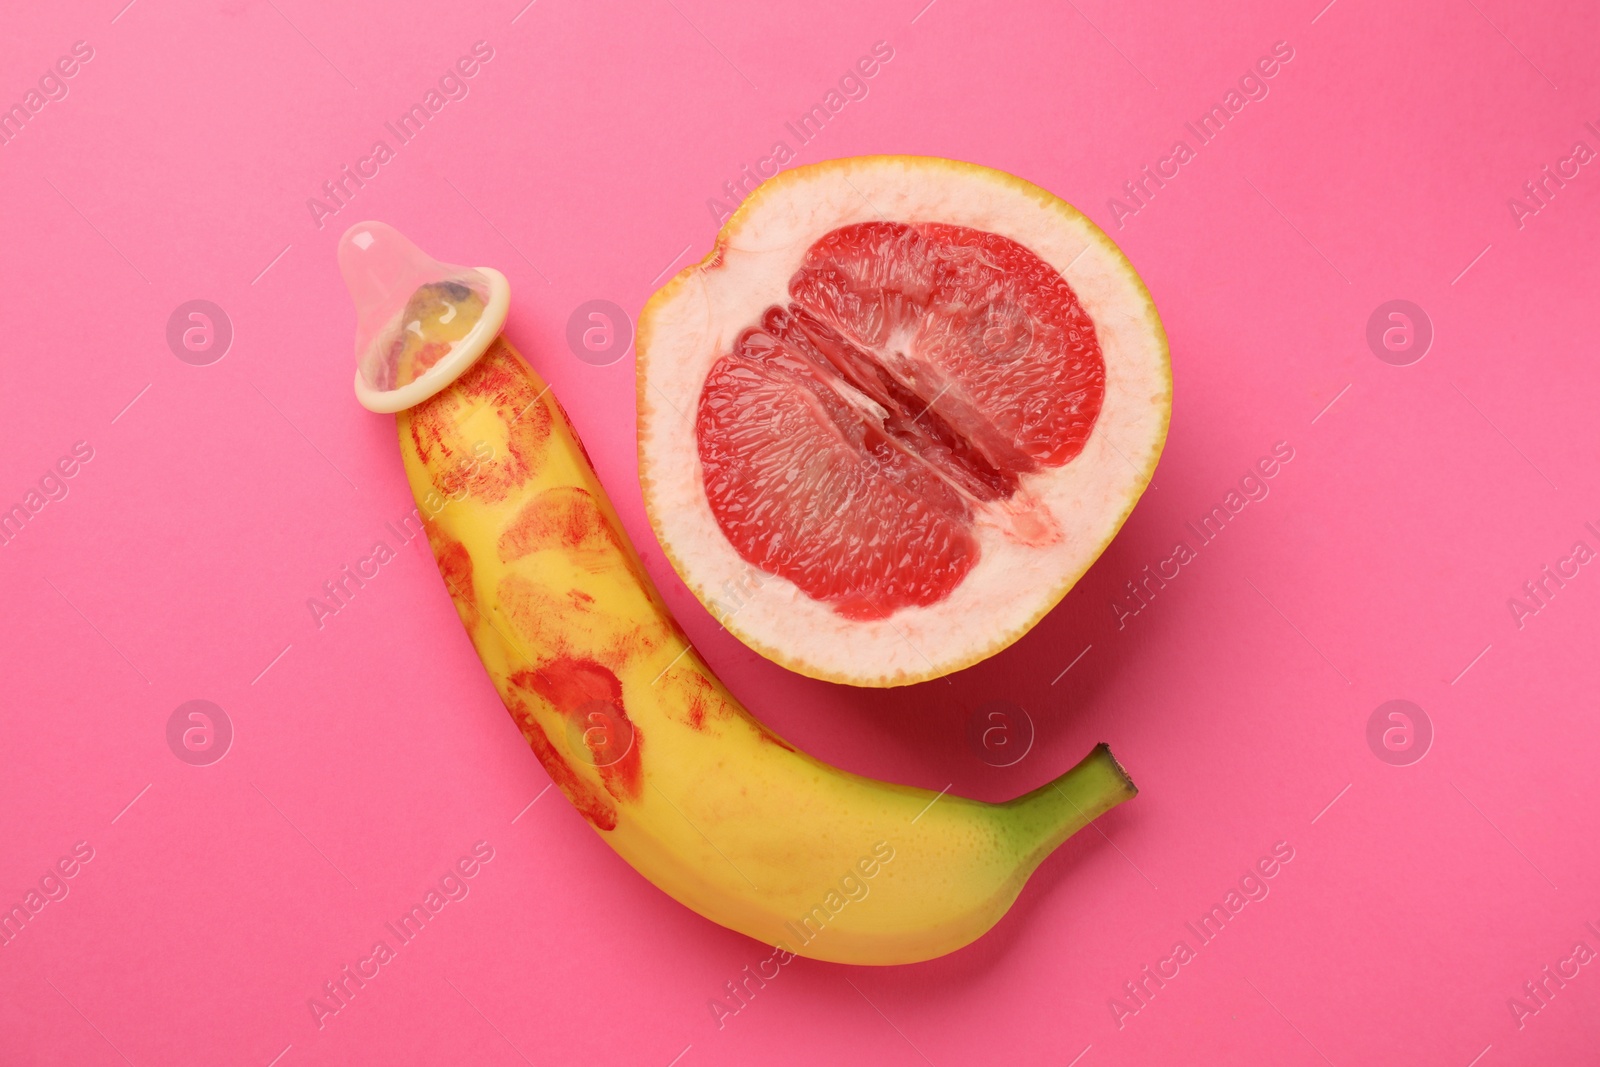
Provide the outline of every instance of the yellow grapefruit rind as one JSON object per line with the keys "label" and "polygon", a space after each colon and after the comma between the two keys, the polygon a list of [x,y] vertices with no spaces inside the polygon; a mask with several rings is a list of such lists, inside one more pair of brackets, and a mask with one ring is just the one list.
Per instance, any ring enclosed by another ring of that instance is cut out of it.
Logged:
{"label": "yellow grapefruit rind", "polygon": [[[1064,598],[1120,530],[1153,476],[1170,424],[1172,386],[1169,342],[1149,290],[1115,242],[1079,210],[1045,190],[1011,174],[970,163],[934,157],[884,155],[834,160],[788,170],[759,186],[724,223],[708,256],[678,273],[649,298],[638,316],[636,347],[639,475],[646,513],[663,552],[691,592],[743,643],[769,660],[807,677],[864,687],[898,687],[941,677],[985,660],[1019,640]],[[661,412],[657,396],[652,396],[650,365],[663,312],[684,295],[690,284],[718,266],[752,217],[783,196],[790,187],[832,169],[846,176],[863,168],[888,166],[909,171],[908,178],[922,177],[937,181],[941,176],[990,182],[1024,196],[1078,230],[1119,265],[1141,306],[1137,311],[1149,333],[1158,363],[1158,387],[1146,400],[1159,409],[1159,421],[1141,465],[1128,461],[1135,472],[1124,493],[1125,505],[1094,549],[1080,552],[1080,566],[1064,571],[1030,616],[986,637],[975,639],[966,653],[947,657],[920,670],[901,667],[877,675],[839,670],[792,655],[788,649],[751,633],[739,623],[738,613],[719,609],[713,591],[707,589],[686,566],[658,512],[656,461],[649,452],[646,428]]]}

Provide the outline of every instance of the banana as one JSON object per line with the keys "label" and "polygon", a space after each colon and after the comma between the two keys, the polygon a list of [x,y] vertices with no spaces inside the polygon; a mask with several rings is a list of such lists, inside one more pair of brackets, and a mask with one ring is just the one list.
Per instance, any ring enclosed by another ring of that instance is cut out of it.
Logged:
{"label": "banana", "polygon": [[459,616],[506,707],[549,776],[607,844],[655,885],[701,916],[788,953],[839,963],[883,965],[922,961],[953,951],[981,936],[1006,912],[1037,865],[1068,836],[1137,791],[1103,743],[1057,780],[1007,803],[993,804],[876,781],[836,769],[797,750],[751,716],[705,665],[670,615],[640,563],[563,409],[527,363],[502,338],[444,391],[397,415],[403,462],[437,562]]}

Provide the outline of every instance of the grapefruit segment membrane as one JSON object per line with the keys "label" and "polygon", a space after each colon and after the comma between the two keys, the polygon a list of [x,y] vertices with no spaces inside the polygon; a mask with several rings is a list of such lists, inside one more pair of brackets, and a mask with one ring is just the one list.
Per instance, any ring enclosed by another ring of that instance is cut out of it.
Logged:
{"label": "grapefruit segment membrane", "polygon": [[[803,674],[864,685],[897,685],[939,676],[993,654],[1022,635],[1065,594],[1114,534],[1149,480],[1164,440],[1171,405],[1166,335],[1142,282],[1111,240],[1071,206],[1018,178],[971,164],[917,157],[862,157],[798,168],[762,185],[725,225],[710,256],[668,283],[643,309],[639,326],[640,469],[646,507],[664,550],[690,588],[746,645]],[[728,598],[719,594],[755,584],[757,596]]]}

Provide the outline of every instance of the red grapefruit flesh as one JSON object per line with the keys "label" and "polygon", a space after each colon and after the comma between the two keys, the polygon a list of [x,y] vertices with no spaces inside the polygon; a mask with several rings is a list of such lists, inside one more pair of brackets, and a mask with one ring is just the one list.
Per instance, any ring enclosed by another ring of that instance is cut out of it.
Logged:
{"label": "red grapefruit flesh", "polygon": [[1071,461],[1087,441],[1104,396],[1104,364],[1092,323],[1064,278],[1022,245],[993,233],[953,225],[875,222],[839,227],[816,240],[789,286],[791,304],[770,306],[713,367],[700,398],[696,431],[708,502],[724,535],[743,559],[855,619],[885,618],[901,608],[934,604],[946,597],[978,561],[974,504],[1014,499],[1021,475]]}
{"label": "red grapefruit flesh", "polygon": [[647,304],[639,326],[640,460],[647,507],[665,551],[692,590],[748,645],[801,673],[864,685],[907,684],[973,663],[1015,640],[1060,599],[1109,541],[1148,481],[1165,435],[1171,396],[1166,341],[1146,290],[1115,244],[1070,206],[1012,176],[970,165],[911,157],[870,157],[799,168],[763,185],[729,221],[709,259],[678,276]]}

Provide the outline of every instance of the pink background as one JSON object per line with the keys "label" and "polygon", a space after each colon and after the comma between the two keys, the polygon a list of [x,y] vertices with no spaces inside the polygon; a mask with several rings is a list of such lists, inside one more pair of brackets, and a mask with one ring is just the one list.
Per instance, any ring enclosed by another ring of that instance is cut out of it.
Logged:
{"label": "pink background", "polygon": [[[0,953],[0,1062],[8,1064],[716,1063],[1575,1064],[1600,1036],[1600,967],[1587,966],[1520,1028],[1506,1001],[1583,941],[1600,950],[1600,807],[1593,802],[1600,567],[1587,566],[1520,629],[1506,602],[1600,523],[1594,329],[1600,169],[1590,163],[1521,227],[1506,201],[1581,140],[1600,150],[1599,18],[1590,4],[1480,0],[1241,2],[1224,11],[1184,5],[832,2],[759,10],[730,0],[344,5],[299,0],[12,5],[0,43],[0,104],[17,101],[80,39],[94,56],[0,153],[0,290],[8,294],[1,397],[0,505],[16,503],[79,440],[94,456],[1,552],[0,903],[10,908],[81,840],[94,856]],[[882,694],[811,682],[764,662],[717,630],[660,558],[636,490],[632,359],[596,368],[566,348],[567,316],[598,297],[636,312],[661,277],[706,252],[717,228],[705,202],[758,158],[878,40],[895,54],[798,160],[879,152],[945,155],[1014,171],[1080,206],[1119,240],[1152,289],[1172,339],[1177,402],[1163,464],[1123,534],[1063,605],[1011,650],[950,680]],[[333,265],[338,232],[364,216],[389,220],[443,259],[501,267],[515,287],[509,335],[556,386],[657,581],[712,664],[767,723],[821,758],[880,777],[1002,800],[1060,773],[1099,739],[1111,742],[1144,791],[1049,859],[999,928],[967,950],[923,965],[870,971],[796,960],[719,1030],[707,1002],[765,950],[682,909],[625,866],[553,791],[511,726],[461,630],[426,551],[412,543],[319,631],[305,603],[411,508],[388,419],[364,412],[351,396],[353,315]],[[320,1030],[306,1004],[480,839],[495,850],[470,889]],[[374,141],[479,39],[495,54],[453,101],[321,230],[305,202]],[[1295,456],[1219,538],[1120,630],[1111,601],[1280,440]],[[1120,230],[1107,203],[1280,40],[1295,58]],[[1109,1005],[1280,840],[1295,850],[1270,889],[1122,1026]],[[966,743],[968,714],[992,699],[1027,709],[1038,740],[1017,766],[990,768]],[[1425,308],[1437,336],[1420,363],[1391,367],[1367,348],[1368,315],[1394,297]],[[1437,737],[1420,763],[1391,767],[1367,747],[1367,718],[1394,697],[1424,708]],[[236,733],[221,762],[191,767],[167,748],[167,717],[190,698],[220,704]],[[196,297],[225,308],[236,336],[220,362],[192,367],[167,348],[167,316]]]}

